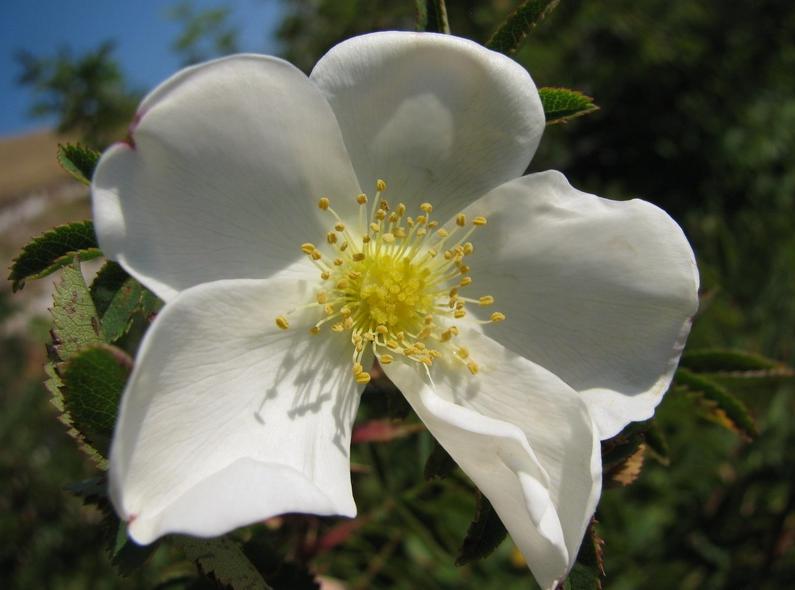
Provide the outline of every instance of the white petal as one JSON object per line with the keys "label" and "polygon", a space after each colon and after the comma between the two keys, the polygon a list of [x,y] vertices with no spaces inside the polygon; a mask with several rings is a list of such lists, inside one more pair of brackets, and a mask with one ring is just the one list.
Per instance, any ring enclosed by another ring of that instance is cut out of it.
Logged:
{"label": "white petal", "polygon": [[649,418],[670,383],[697,307],[698,274],[692,250],[680,228],[665,212],[648,202],[637,200],[621,202],[604,199],[575,190],[560,173],[552,171],[519,178],[496,189],[468,208],[469,215],[487,215],[488,225],[474,236],[475,253],[470,264],[474,283],[496,298],[495,308],[507,314],[507,321],[484,328],[486,333],[508,347],[553,372],[584,396],[592,411],[602,438],[612,437],[629,422]]}
{"label": "white petal", "polygon": [[[227,278],[261,278],[273,274],[300,257],[301,242],[320,240],[330,219],[315,206],[321,196],[328,195],[341,208],[343,199],[352,203],[359,190],[336,120],[326,100],[304,74],[288,63],[268,56],[239,55],[202,64],[179,72],[148,95],[141,104],[131,132],[131,143],[117,143],[103,155],[95,173],[92,189],[95,224],[101,248],[106,255],[119,261],[125,268],[164,299],[171,299],[178,291],[203,282]],[[325,215],[324,225],[318,223],[321,214]]]}
{"label": "white petal", "polygon": [[240,526],[290,511],[355,516],[349,472],[349,448],[351,427],[360,397],[350,372],[350,353],[339,334],[310,336],[301,316],[290,316],[290,330],[276,328],[275,317],[309,298],[301,281],[275,278],[265,280],[227,280],[203,284],[183,292],[165,307],[143,340],[135,368],[125,392],[111,450],[111,496],[120,515],[130,521],[129,532],[136,541],[145,544],[166,533],[180,532],[203,536],[218,535]]}
{"label": "white petal", "polygon": [[468,40],[447,35],[401,32],[383,32],[355,37],[332,48],[315,66],[311,78],[325,93],[336,114],[361,185],[368,192],[379,177],[389,185],[386,198],[412,206],[429,200],[444,219],[492,188],[523,173],[535,151],[544,128],[545,119],[536,87],[526,70],[511,59]]}
{"label": "white petal", "polygon": [[383,367],[389,377],[404,394],[426,426],[490,501],[542,587],[551,588],[566,574],[576,558],[585,530],[597,504],[601,488],[601,458],[598,438],[585,404],[576,392],[548,371],[513,353],[476,331],[468,330],[459,335],[460,343],[467,346],[480,366],[478,374],[472,377],[463,365],[447,366],[439,359],[430,371],[433,384],[416,363],[396,362]]}

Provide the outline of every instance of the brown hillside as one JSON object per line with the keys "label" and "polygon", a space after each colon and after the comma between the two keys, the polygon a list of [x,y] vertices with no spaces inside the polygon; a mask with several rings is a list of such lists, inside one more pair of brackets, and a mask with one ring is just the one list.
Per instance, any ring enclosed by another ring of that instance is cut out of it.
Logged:
{"label": "brown hillside", "polygon": [[0,205],[27,195],[33,192],[52,187],[68,181],[70,177],[61,169],[56,160],[56,154],[58,143],[68,142],[69,138],[59,136],[50,131],[37,131],[29,134],[0,138]]}

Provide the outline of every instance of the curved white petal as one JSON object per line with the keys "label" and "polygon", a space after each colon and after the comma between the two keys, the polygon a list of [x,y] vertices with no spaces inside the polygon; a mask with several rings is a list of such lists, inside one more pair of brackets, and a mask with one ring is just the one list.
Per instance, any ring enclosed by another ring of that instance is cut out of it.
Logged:
{"label": "curved white petal", "polygon": [[300,243],[321,239],[330,220],[326,217],[320,225],[316,203],[325,194],[337,205],[353,200],[359,189],[334,116],[326,100],[304,74],[285,61],[266,56],[238,55],[187,68],[160,85],[143,100],[131,130],[131,142],[115,144],[102,156],[93,179],[92,192],[95,224],[101,250],[167,301],[181,290],[203,282],[227,278],[260,278],[272,275],[300,257]]}
{"label": "curved white petal", "polygon": [[203,284],[185,291],[166,306],[144,338],[134,371],[124,394],[111,450],[110,482],[112,500],[121,516],[129,521],[129,533],[137,542],[147,543],[166,533],[180,532],[203,536],[219,535],[234,528],[289,511],[355,516],[349,472],[349,449],[351,426],[358,405],[359,389],[351,378],[350,353],[341,336],[333,334],[310,336],[301,315],[291,316],[289,331],[276,328],[274,318],[311,297],[302,282],[287,278],[273,278],[265,280],[227,280]]}
{"label": "curved white petal", "polygon": [[332,48],[315,66],[310,77],[325,93],[337,117],[362,188],[369,193],[379,177],[388,184],[387,199],[406,202],[410,211],[422,201],[430,201],[443,218],[453,214],[470,202],[496,186],[523,173],[536,149],[545,125],[545,119],[536,87],[526,70],[509,58],[470,41],[448,35],[402,32],[383,32],[354,37]]}
{"label": "curved white petal", "polygon": [[550,171],[521,178],[499,187],[469,207],[468,215],[486,215],[489,224],[474,236],[475,250],[470,263],[474,284],[497,299],[494,308],[504,312],[508,320],[483,328],[489,336],[554,373],[584,396],[604,439],[617,434],[628,422],[650,418],[670,383],[698,305],[698,275],[694,255],[680,227],[665,212],[644,200],[612,201],[578,191],[558,172]]}
{"label": "curved white petal", "polygon": [[446,365],[442,359],[435,362],[429,376],[415,363],[400,361],[382,367],[402,392],[431,432],[491,502],[542,588],[553,588],[572,566],[601,491],[601,459],[599,441],[585,404],[576,392],[548,371],[515,354],[475,330],[466,330],[459,336],[461,345],[467,345],[481,370],[473,377],[462,364]]}

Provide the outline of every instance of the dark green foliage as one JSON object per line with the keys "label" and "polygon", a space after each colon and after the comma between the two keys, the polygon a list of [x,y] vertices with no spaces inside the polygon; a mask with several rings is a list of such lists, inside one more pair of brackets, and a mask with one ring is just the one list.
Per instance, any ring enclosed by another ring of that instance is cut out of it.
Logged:
{"label": "dark green foliage", "polygon": [[415,0],[417,15],[417,31],[435,32],[449,34],[450,30],[447,15],[447,10],[445,0]]}
{"label": "dark green foliage", "polygon": [[517,51],[527,36],[557,5],[560,0],[526,0],[510,15],[485,44],[490,49],[511,55]]}
{"label": "dark green foliage", "polygon": [[240,546],[229,538],[203,539],[188,537],[179,537],[172,540],[183,551],[188,559],[195,562],[202,573],[213,578],[219,585],[244,590],[267,590],[271,588],[244,554]]}
{"label": "dark green foliage", "polygon": [[500,545],[507,535],[507,531],[488,500],[479,492],[477,498],[477,506],[475,516],[470,525],[456,559],[456,565],[464,565],[483,558],[489,555]]}
{"label": "dark green foliage", "polygon": [[133,314],[141,309],[142,299],[145,288],[135,279],[130,277],[122,284],[114,294],[102,316],[102,326],[103,338],[108,342],[114,342],[128,332],[133,320]]}
{"label": "dark green foliage", "polygon": [[84,221],[62,225],[54,228],[33,239],[13,261],[8,279],[12,282],[14,292],[24,287],[25,280],[42,278],[63,267],[73,262],[79,254],[80,260],[88,260],[101,255],[95,236],[93,222],[89,221]]}
{"label": "dark green foliage", "polygon": [[62,168],[74,178],[84,184],[89,185],[93,176],[94,170],[101,154],[97,151],[82,145],[78,144],[59,144],[57,156],[57,159]]}
{"label": "dark green foliage", "polygon": [[705,373],[726,372],[748,372],[749,376],[755,373],[761,376],[772,373],[792,374],[792,371],[779,362],[766,358],[761,355],[739,350],[709,349],[699,349],[685,352],[681,360],[681,366],[697,372]]}
{"label": "dark green foliage", "polygon": [[546,119],[547,125],[564,123],[574,118],[589,114],[599,109],[593,102],[593,99],[578,91],[565,88],[550,88],[546,87],[538,89]]}
{"label": "dark green foliage", "polygon": [[30,113],[35,116],[46,116],[55,115],[58,119],[58,132],[63,133],[77,133],[90,145],[100,147],[106,144],[119,128],[131,119],[138,98],[126,88],[122,74],[113,55],[114,43],[106,40],[95,49],[76,57],[70,49],[63,47],[54,57],[38,57],[26,50],[18,51],[17,60],[21,70],[18,80],[20,84],[30,87],[36,97]]}
{"label": "dark green foliage", "polygon": [[172,48],[186,66],[213,58],[239,52],[238,41],[240,31],[236,26],[230,23],[232,12],[230,7],[221,5],[216,7],[201,9],[195,8],[192,3],[184,0],[171,7],[169,18],[178,23],[182,29],[180,34],[172,44]]}
{"label": "dark green foliage", "polygon": [[132,366],[132,359],[119,349],[108,345],[101,345],[81,350],[60,368],[61,390],[66,410],[70,416],[72,425],[83,434],[87,441],[103,455],[107,456],[110,440],[115,422],[117,409],[128,376]]}
{"label": "dark green foliage", "polygon": [[104,314],[111,302],[114,296],[129,277],[125,270],[118,263],[111,261],[107,261],[98,272],[89,289],[97,311],[100,315]]}
{"label": "dark green foliage", "polygon": [[426,480],[438,478],[444,478],[448,476],[454,471],[457,466],[455,462],[441,445],[434,441],[432,450],[425,464],[424,472],[424,476]]}

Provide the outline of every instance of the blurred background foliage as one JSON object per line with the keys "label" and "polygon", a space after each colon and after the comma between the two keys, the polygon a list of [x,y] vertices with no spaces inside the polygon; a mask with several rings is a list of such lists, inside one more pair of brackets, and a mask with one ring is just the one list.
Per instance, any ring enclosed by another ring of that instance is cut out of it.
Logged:
{"label": "blurred background foliage", "polygon": [[[696,251],[702,278],[702,306],[687,348],[743,348],[795,365],[795,84],[795,4],[786,0],[742,2],[669,0],[594,2],[563,0],[514,57],[530,71],[539,86],[564,86],[584,91],[602,108],[595,114],[549,128],[530,170],[561,169],[577,187],[614,198],[643,197],[670,212],[683,226]],[[775,378],[748,379],[726,374],[726,382],[750,408],[761,434],[751,442],[717,426],[684,391],[670,391],[658,412],[658,424],[668,440],[670,463],[648,459],[635,485],[606,490],[597,513],[600,534],[605,540],[606,588],[775,589],[789,587],[795,579],[795,409],[792,386]],[[283,555],[287,565],[271,564],[271,583],[278,588],[311,588],[305,569],[346,582],[345,588],[534,588],[534,582],[507,540],[486,560],[458,568],[453,562],[476,505],[470,485],[460,473],[425,483],[422,470],[433,445],[427,433],[410,431],[389,443],[367,442],[353,446],[354,484],[361,517],[351,523],[330,519],[289,517],[239,533],[251,555]],[[24,337],[2,331],[0,387],[4,410],[0,424],[0,470],[5,485],[0,493],[0,584],[5,588],[76,588],[201,587],[204,583],[173,548],[161,547],[135,575],[119,578],[109,560],[99,524],[103,513],[63,491],[67,483],[97,474],[68,440],[40,384],[48,319],[32,319]],[[114,59],[110,42],[83,56],[65,50],[54,57],[20,53],[21,81],[39,93],[32,113],[57,112],[61,129],[99,147],[122,134],[140,94],[128,87]],[[352,35],[386,29],[414,29],[414,3],[379,0],[285,0],[280,32],[281,54],[307,71],[330,46]],[[237,34],[224,4],[201,11],[182,1],[172,14],[185,28],[173,47],[186,64],[234,51]],[[460,0],[447,5],[452,32],[484,43],[515,4],[508,0]],[[405,411],[394,391],[366,394],[361,420]],[[18,302],[0,290],[0,319],[6,319]]]}

